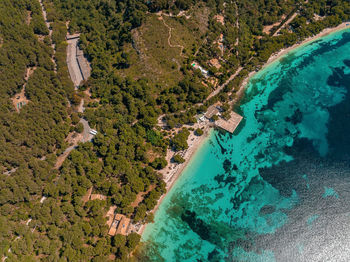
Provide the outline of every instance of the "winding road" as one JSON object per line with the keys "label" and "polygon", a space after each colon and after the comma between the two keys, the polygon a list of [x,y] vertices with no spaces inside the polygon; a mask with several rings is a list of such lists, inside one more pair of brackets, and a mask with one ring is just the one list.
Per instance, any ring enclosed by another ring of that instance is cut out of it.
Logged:
{"label": "winding road", "polygon": [[180,48],[180,56],[185,57],[183,54],[184,46],[176,44],[176,45],[171,44],[172,30],[173,28],[171,27],[167,24],[166,23],[163,17],[162,18],[162,14],[160,14],[159,19],[162,20],[163,24],[168,28],[169,32],[168,41],[168,45],[172,48]]}

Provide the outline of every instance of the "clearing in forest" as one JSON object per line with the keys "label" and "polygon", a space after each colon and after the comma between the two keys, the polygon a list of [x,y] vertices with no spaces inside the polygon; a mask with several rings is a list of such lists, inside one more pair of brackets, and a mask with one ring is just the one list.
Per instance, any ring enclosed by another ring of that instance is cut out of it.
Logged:
{"label": "clearing in forest", "polygon": [[214,16],[214,17],[218,23],[222,24],[223,26],[224,24],[224,16],[222,15],[218,15],[220,14]]}
{"label": "clearing in forest", "polygon": [[26,73],[24,78],[25,82],[25,83],[22,88],[20,93],[15,94],[11,99],[14,107],[18,113],[22,107],[30,102],[30,101],[25,95],[25,88],[29,78],[34,72],[36,68],[37,67],[30,67],[26,69]]}
{"label": "clearing in forest", "polygon": [[132,76],[135,80],[143,77],[150,79],[155,83],[158,83],[164,87],[176,85],[183,76],[180,70],[185,58],[194,53],[203,41],[204,36],[208,28],[208,22],[209,8],[202,6],[195,9],[186,11],[186,15],[181,16],[165,14],[147,14],[145,21],[142,26],[132,31],[133,42],[125,45],[124,50],[129,54],[130,60],[130,67],[118,70],[122,76]]}
{"label": "clearing in forest", "polygon": [[25,93],[25,87],[23,87],[20,93],[15,94],[13,98],[11,99],[15,108],[17,112],[19,112],[21,108],[25,105],[29,103],[29,100],[26,98]]}
{"label": "clearing in forest", "polygon": [[273,35],[273,36],[277,36],[281,30],[287,28],[287,27],[294,19],[298,14],[296,11],[295,13],[293,13],[291,17],[281,26],[278,29]]}
{"label": "clearing in forest", "polygon": [[281,19],[278,21],[270,25],[267,25],[263,27],[263,33],[270,35],[273,28],[274,28],[280,25],[286,17],[286,15],[282,15]]}
{"label": "clearing in forest", "polygon": [[136,207],[143,201],[145,196],[154,189],[155,189],[156,186],[154,185],[150,185],[147,191],[143,192],[139,192],[136,197],[135,201],[132,204],[131,202],[131,206],[135,208]]}

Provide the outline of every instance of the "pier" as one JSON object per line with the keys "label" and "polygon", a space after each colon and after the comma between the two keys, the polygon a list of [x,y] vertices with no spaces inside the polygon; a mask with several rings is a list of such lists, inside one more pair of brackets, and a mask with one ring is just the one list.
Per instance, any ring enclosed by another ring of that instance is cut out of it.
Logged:
{"label": "pier", "polygon": [[224,118],[219,118],[215,123],[216,126],[231,133],[233,133],[236,129],[240,123],[243,118],[242,116],[232,111],[230,114],[230,118],[228,120],[222,119]]}

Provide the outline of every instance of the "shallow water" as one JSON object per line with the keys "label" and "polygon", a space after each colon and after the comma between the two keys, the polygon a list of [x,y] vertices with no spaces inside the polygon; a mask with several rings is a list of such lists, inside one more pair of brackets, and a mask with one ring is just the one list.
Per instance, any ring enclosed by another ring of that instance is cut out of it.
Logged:
{"label": "shallow water", "polygon": [[332,34],[295,50],[255,75],[248,85],[245,98],[238,110],[245,118],[234,135],[213,131],[207,141],[192,160],[176,184],[163,201],[155,217],[155,223],[147,226],[142,238],[146,245],[144,254],[147,261],[303,261],[350,261],[350,96],[348,90],[350,86],[350,29]]}

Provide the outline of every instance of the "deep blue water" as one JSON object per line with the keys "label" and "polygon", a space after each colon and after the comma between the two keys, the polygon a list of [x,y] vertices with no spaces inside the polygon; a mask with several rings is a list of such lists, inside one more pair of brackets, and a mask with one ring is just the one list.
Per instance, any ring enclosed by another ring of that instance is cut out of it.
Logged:
{"label": "deep blue water", "polygon": [[248,85],[245,97],[237,110],[245,117],[235,135],[214,131],[183,173],[180,179],[166,197],[156,214],[155,223],[148,226],[142,238],[146,245],[144,253],[148,261],[325,261],[350,261],[350,94],[350,30],[345,30],[322,38],[310,44],[301,47],[256,74]]}

